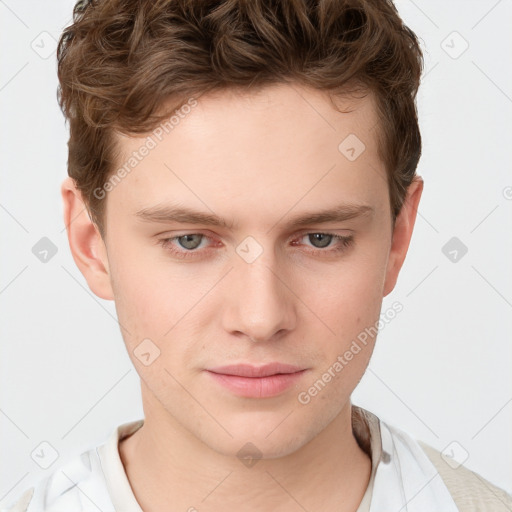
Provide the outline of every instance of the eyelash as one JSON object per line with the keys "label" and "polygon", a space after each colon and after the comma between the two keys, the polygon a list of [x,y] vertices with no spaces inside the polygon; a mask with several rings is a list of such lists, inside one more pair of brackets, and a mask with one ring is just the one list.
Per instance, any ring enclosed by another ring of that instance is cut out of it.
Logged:
{"label": "eyelash", "polygon": [[[307,252],[316,253],[339,253],[346,250],[353,245],[354,239],[353,235],[348,236],[344,236],[329,232],[308,232],[301,235],[297,240],[313,234],[319,234],[331,236],[340,243],[340,246],[333,249],[308,249]],[[198,249],[180,251],[169,247],[173,247],[171,242],[188,235],[199,235],[206,239],[210,239],[210,237],[201,233],[187,233],[173,237],[160,239],[159,244],[166,250],[172,253],[173,255],[184,259],[193,257],[201,251]]]}

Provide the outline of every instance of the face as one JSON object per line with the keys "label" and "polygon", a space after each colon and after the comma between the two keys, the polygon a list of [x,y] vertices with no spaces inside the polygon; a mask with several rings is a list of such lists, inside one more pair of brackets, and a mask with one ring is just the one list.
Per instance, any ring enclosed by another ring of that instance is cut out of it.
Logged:
{"label": "face", "polygon": [[[383,297],[392,290],[400,262],[390,260],[392,225],[385,168],[377,156],[375,103],[372,96],[339,104],[353,111],[340,114],[321,92],[297,86],[276,85],[250,95],[229,91],[201,97],[183,112],[174,128],[152,137],[157,142],[126,176],[107,192],[105,266],[127,350],[143,382],[145,417],[155,417],[194,436],[219,453],[234,455],[249,440],[268,458],[291,454],[323,431],[349,403],[351,394],[367,366],[375,340],[371,336],[355,350],[353,342],[378,321]],[[241,367],[219,371],[220,366],[244,364],[259,368],[272,362],[294,367],[266,367],[267,378],[233,376]],[[119,137],[123,163],[148,142],[147,137]],[[276,376],[279,371],[294,373]]]}

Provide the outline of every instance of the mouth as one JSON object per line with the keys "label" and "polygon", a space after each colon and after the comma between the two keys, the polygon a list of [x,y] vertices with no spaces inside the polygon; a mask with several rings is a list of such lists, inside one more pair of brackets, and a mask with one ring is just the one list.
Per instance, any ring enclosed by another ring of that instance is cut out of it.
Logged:
{"label": "mouth", "polygon": [[276,396],[282,393],[298,382],[298,381],[308,370],[299,366],[276,362],[260,366],[255,366],[248,364],[241,364],[209,368],[204,371],[218,384],[236,395],[249,398],[264,398]]}

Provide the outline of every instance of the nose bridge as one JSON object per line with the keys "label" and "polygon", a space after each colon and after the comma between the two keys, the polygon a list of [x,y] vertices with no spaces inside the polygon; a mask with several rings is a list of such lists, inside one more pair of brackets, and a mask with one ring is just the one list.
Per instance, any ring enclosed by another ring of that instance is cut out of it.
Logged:
{"label": "nose bridge", "polygon": [[293,294],[287,288],[284,264],[276,255],[272,245],[263,242],[249,236],[236,247],[236,255],[233,272],[231,277],[233,285],[228,292],[225,328],[229,331],[242,333],[254,341],[263,341],[271,339],[279,331],[293,328],[294,316]]}

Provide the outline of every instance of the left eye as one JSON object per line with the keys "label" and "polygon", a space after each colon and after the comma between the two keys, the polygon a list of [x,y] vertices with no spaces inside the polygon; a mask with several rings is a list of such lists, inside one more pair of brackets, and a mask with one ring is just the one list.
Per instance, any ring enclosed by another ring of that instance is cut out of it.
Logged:
{"label": "left eye", "polygon": [[[348,248],[353,242],[353,235],[347,236],[342,236],[334,233],[314,232],[302,234],[297,240],[301,240],[307,237],[310,242],[317,245],[313,245],[314,249],[307,251],[325,253],[342,251]],[[159,242],[162,246],[176,256],[184,258],[194,256],[198,249],[203,239],[211,239],[207,236],[199,233],[191,233],[162,239]],[[338,246],[331,249],[324,249],[333,245],[331,242],[334,240],[338,242]],[[175,241],[185,250],[176,249]],[[298,245],[295,240],[292,245]]]}
{"label": "left eye", "polygon": [[[310,232],[302,235],[298,240],[308,237],[308,240],[314,244],[319,244],[314,246],[315,248],[312,252],[328,253],[333,252],[340,252],[346,250],[353,242],[354,235],[344,236],[333,233],[315,232]],[[331,249],[323,250],[325,247],[332,246],[331,242],[334,240],[338,242],[337,246]]]}
{"label": "left eye", "polygon": [[[309,241],[316,243],[318,242],[320,246],[314,246],[317,248],[324,248],[328,246],[333,239],[335,239],[336,235],[325,233],[309,233],[303,236],[305,237],[305,236],[309,237]],[[339,238],[344,239],[341,237],[336,237]]]}

